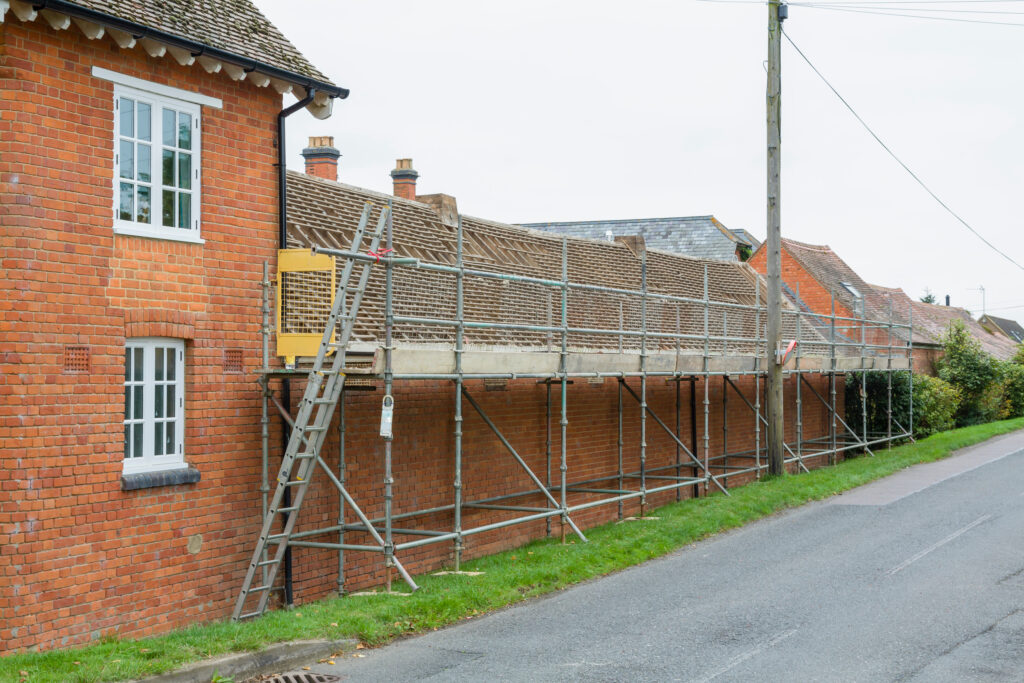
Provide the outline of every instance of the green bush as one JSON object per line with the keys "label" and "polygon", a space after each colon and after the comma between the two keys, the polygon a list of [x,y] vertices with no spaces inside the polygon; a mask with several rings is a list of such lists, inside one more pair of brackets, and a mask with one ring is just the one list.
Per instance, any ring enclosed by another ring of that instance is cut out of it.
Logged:
{"label": "green bush", "polygon": [[1016,360],[1022,355],[1019,351],[1013,362],[1001,364],[1001,368],[1003,391],[1003,404],[1001,414],[1007,417],[1015,417],[1024,416],[1024,364]]}
{"label": "green bush", "polygon": [[961,400],[955,416],[956,426],[962,426],[984,423],[997,419],[1003,402],[1000,368],[998,362],[982,350],[980,343],[972,337],[962,321],[954,320],[943,337],[944,355],[936,363],[939,378],[950,384],[958,390]]}
{"label": "green bush", "polygon": [[[860,435],[862,428],[862,408],[860,396],[862,381],[865,375],[867,418],[867,426],[869,434],[886,434],[888,430],[888,372],[876,371],[869,371],[865,373],[850,373],[846,375],[845,386],[845,422]],[[909,423],[910,397],[908,377],[909,373],[905,371],[899,371],[892,374],[892,431],[897,434],[901,431],[900,426],[906,427]]]}
{"label": "green bush", "polygon": [[940,378],[926,375],[915,375],[913,396],[914,400],[914,434],[919,438],[951,429],[955,426],[955,416],[961,403],[961,397],[959,389]]}

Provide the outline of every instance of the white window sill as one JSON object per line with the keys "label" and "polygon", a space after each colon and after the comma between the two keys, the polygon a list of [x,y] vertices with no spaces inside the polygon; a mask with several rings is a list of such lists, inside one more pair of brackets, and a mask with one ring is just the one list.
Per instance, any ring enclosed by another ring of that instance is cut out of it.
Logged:
{"label": "white window sill", "polygon": [[198,236],[194,231],[175,228],[157,229],[148,229],[119,223],[114,226],[114,234],[139,237],[169,241],[173,241],[197,244],[205,244],[205,240]]}

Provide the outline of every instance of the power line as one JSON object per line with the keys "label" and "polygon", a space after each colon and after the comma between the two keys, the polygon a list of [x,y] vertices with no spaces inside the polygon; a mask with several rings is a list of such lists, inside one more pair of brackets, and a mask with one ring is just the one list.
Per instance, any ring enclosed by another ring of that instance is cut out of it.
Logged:
{"label": "power line", "polygon": [[897,11],[905,11],[939,13],[975,14],[998,15],[1024,15],[1024,11],[990,10],[954,9],[898,6],[900,7],[879,7],[874,5],[858,4],[844,4],[842,7],[818,2],[798,2],[789,4],[802,7],[822,9],[833,9],[838,11],[858,9],[889,13]]}
{"label": "power line", "polygon": [[808,65],[884,150],[942,207],[952,216],[966,228],[994,251],[1018,268],[1024,270],[1023,266],[991,243],[955,212],[926,185],[921,178],[910,169],[881,139],[869,126],[815,66],[790,37],[786,31],[782,29],[782,34],[791,45]]}
{"label": "power line", "polygon": [[952,22],[1010,26],[1024,26],[1024,23],[1004,22],[958,18],[952,17],[941,17],[920,15],[886,11],[882,9],[874,10],[806,4],[800,6],[810,9],[821,9],[842,12],[868,14],[882,16],[899,17]]}

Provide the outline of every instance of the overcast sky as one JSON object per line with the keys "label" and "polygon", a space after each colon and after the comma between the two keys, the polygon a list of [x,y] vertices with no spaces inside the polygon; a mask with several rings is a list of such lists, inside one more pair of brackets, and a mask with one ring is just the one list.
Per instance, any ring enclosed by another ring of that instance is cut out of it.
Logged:
{"label": "overcast sky", "polygon": [[[765,72],[767,7],[758,3],[689,2],[469,2],[443,1],[256,0],[256,4],[315,65],[352,93],[325,122],[300,111],[289,120],[289,166],[302,170],[300,151],[310,135],[333,135],[341,152],[340,181],[386,192],[396,157],[411,157],[420,175],[418,192],[454,194],[461,213],[507,222],[635,218],[713,214],[727,226],[765,235]],[[785,27],[790,36],[885,142],[958,214],[1003,251],[1024,264],[1024,27],[902,18],[792,6]],[[1024,273],[988,248],[940,207],[873,140],[787,43],[783,46],[782,234],[797,240],[830,246],[868,282],[901,287],[917,299],[926,288],[980,314],[982,285],[991,314],[1024,320]],[[922,8],[1024,12],[1024,2],[919,4]],[[1024,15],[929,14],[1024,24]]]}

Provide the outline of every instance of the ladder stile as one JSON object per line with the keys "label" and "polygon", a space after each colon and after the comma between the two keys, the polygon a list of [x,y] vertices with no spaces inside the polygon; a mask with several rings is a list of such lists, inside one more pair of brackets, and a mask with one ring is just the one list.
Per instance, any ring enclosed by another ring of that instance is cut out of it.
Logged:
{"label": "ladder stile", "polygon": [[[349,345],[374,262],[348,259],[343,267],[318,351],[309,374],[305,391],[299,403],[287,447],[283,456],[273,497],[267,509],[253,555],[235,605],[232,618],[239,620],[261,615],[265,610],[301,509],[305,494],[313,477],[346,376],[344,372]],[[351,251],[358,252],[362,247],[372,208],[368,203],[364,209],[352,240]],[[369,250],[376,253],[382,239],[387,221],[388,208],[382,208],[370,239]],[[266,581],[254,587],[258,569],[267,568]],[[287,507],[282,504],[286,489],[292,489],[292,501]],[[248,598],[258,594],[258,602],[254,608],[246,609]],[[283,519],[283,528],[275,532],[278,518]],[[353,286],[352,277],[358,278]]]}

